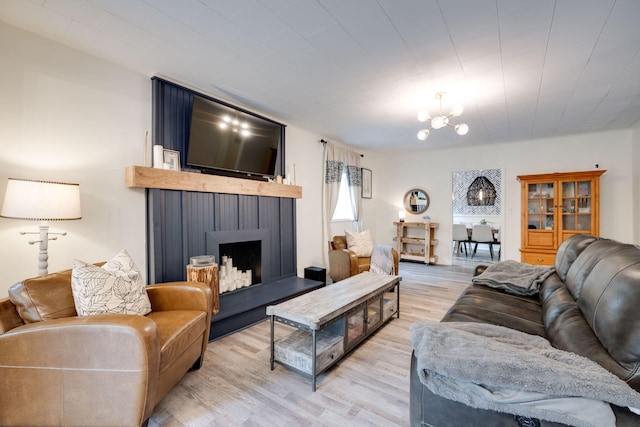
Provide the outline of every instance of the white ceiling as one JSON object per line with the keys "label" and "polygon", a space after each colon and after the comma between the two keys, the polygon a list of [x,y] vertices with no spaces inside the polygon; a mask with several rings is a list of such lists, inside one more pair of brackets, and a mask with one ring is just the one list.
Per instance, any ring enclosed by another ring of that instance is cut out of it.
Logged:
{"label": "white ceiling", "polygon": [[[640,0],[79,0],[0,0],[1,20],[151,76],[162,75],[225,100],[319,134],[328,139],[368,149],[417,149],[497,143],[631,127],[640,122]],[[425,106],[437,111],[436,92],[445,91],[465,106],[465,113],[451,122],[466,122],[471,129],[466,136],[459,136],[450,128],[434,130],[427,141],[418,142],[416,132],[425,126],[416,120],[416,112]]]}

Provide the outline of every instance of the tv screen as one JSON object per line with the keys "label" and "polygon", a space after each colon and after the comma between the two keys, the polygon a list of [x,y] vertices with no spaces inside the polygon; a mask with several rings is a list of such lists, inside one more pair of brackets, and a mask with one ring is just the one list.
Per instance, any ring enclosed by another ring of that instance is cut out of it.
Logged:
{"label": "tv screen", "polygon": [[187,165],[201,169],[205,172],[209,170],[218,170],[274,177],[278,150],[284,127],[285,126],[202,97],[194,95],[188,148],[187,159]]}

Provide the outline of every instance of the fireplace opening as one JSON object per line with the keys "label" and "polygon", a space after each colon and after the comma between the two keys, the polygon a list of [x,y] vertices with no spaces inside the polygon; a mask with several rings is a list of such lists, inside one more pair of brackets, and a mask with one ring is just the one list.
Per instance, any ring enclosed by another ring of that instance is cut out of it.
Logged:
{"label": "fireplace opening", "polygon": [[262,243],[258,240],[246,241],[219,244],[220,263],[219,276],[219,280],[220,292],[226,292],[249,286],[256,284],[262,283],[262,271],[261,250]]}

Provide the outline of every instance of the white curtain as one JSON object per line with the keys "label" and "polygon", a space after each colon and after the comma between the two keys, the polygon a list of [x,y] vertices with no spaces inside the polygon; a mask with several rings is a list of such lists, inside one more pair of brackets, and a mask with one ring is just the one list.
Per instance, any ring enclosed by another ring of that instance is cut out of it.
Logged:
{"label": "white curtain", "polygon": [[[324,242],[331,240],[331,221],[337,205],[340,186],[345,168],[348,182],[348,186],[351,196],[351,207],[355,221],[355,228],[358,229],[359,214],[361,210],[361,202],[362,174],[360,164],[360,155],[357,153],[331,143],[326,141],[324,148],[323,177],[324,181],[323,190],[323,232]],[[325,247],[323,252],[325,257],[325,265],[328,265],[327,247]]]}

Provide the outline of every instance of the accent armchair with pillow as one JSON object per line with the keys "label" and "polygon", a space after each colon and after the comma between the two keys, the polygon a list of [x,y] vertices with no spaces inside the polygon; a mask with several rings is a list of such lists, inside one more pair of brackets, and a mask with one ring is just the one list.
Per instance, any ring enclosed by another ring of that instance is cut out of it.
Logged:
{"label": "accent armchair with pillow", "polygon": [[[43,426],[75,425],[90,426],[145,426],[155,406],[190,369],[198,369],[201,365],[208,341],[211,320],[212,296],[210,288],[204,284],[193,282],[177,282],[153,285],[131,291],[138,277],[136,272],[123,267],[116,258],[103,267],[76,262],[72,269],[26,280],[11,287],[7,299],[0,300],[0,398],[0,426]],[[77,316],[78,303],[85,305],[81,308],[87,315]],[[118,313],[134,313],[141,310],[147,314],[113,314]]]}
{"label": "accent armchair with pillow", "polygon": [[[329,274],[333,281],[336,282],[371,269],[371,257],[374,247],[368,230],[361,232],[353,232],[345,230],[345,236],[335,236],[329,242],[329,264],[330,262]],[[399,258],[397,251],[395,249],[391,249],[395,274],[397,274]]]}

